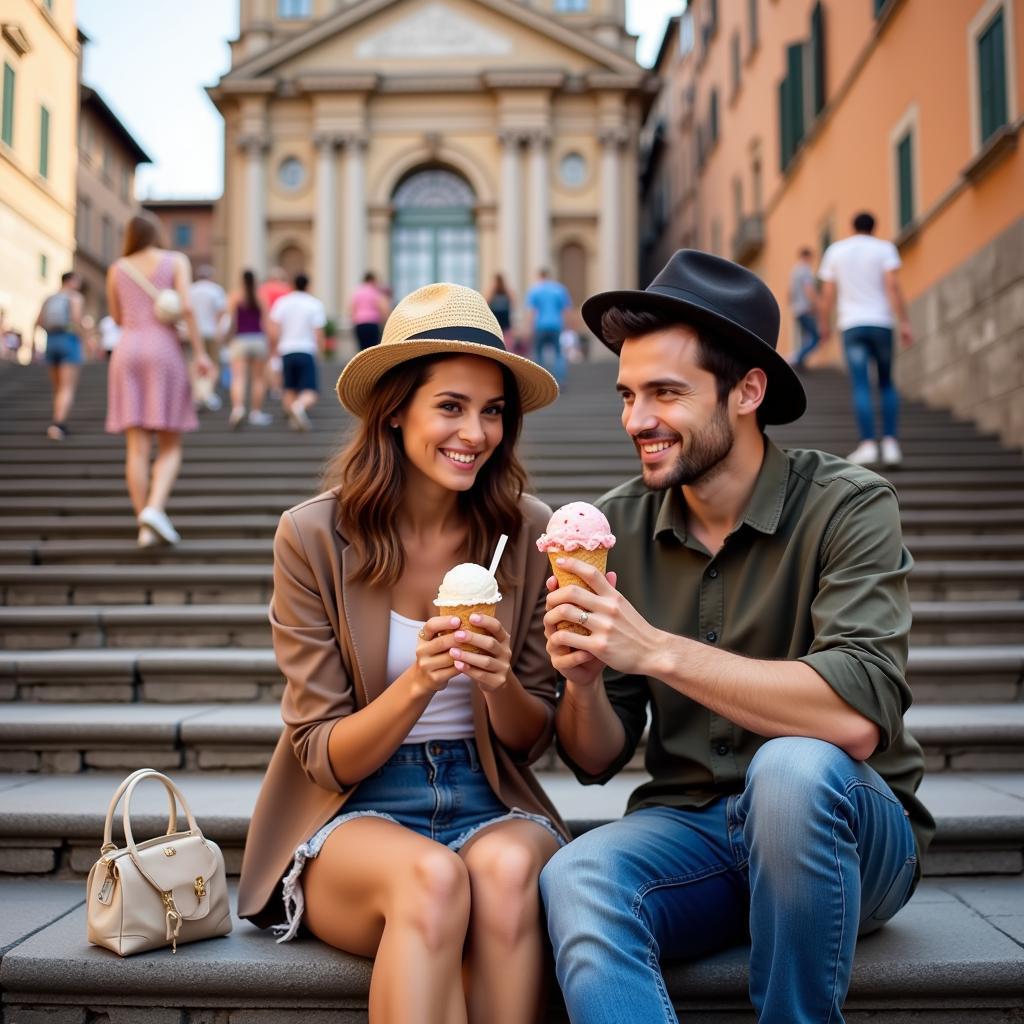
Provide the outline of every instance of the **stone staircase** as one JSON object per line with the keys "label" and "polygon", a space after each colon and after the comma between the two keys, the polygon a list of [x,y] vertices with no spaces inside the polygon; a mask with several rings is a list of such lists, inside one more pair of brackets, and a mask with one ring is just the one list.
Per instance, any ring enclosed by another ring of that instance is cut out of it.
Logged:
{"label": "stone staircase", "polygon": [[[169,510],[185,540],[176,548],[138,551],[123,482],[122,443],[103,434],[104,367],[87,366],[67,443],[45,441],[49,389],[42,370],[0,367],[0,740],[0,1019],[3,1023],[244,1024],[365,1020],[369,964],[305,939],[283,947],[242,921],[228,938],[124,961],[85,943],[83,876],[96,857],[108,797],[126,772],[146,764],[175,774],[207,834],[223,847],[230,876],[237,875],[251,807],[281,726],[277,706],[283,684],[272,654],[265,610],[271,587],[271,540],[280,511],[318,490],[317,478],[346,421],[329,392],[314,413],[315,432],[294,435],[279,422],[265,430],[228,431],[225,414],[204,417],[201,431],[187,439],[184,469]],[[1024,458],[940,412],[911,405],[904,410],[905,465],[891,475],[900,493],[905,536],[917,562],[910,579],[914,611],[910,676],[917,700],[908,717],[929,758],[923,796],[938,821],[938,834],[924,865],[926,877],[910,906],[858,950],[847,1020],[882,1022],[1024,1022]],[[560,403],[528,418],[522,449],[537,493],[551,505],[594,497],[636,472],[635,455],[617,422],[612,365],[577,366]],[[740,949],[666,971],[685,1021],[752,1022],[746,1002],[746,951]],[[847,384],[837,373],[809,375],[810,410],[800,423],[771,430],[778,443],[844,452],[854,445]],[[577,832],[619,814],[643,771],[641,757],[607,787],[580,787],[551,754],[539,765],[545,787]],[[136,834],[162,832],[165,800],[155,786],[138,794]],[[565,1019],[553,998],[549,1021]]]}

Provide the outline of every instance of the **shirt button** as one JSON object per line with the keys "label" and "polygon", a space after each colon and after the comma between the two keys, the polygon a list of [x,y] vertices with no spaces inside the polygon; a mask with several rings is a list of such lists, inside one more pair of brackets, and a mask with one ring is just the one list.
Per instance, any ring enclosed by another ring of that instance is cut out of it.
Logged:
{"label": "shirt button", "polygon": [[706,637],[707,642],[712,643],[712,644],[716,642],[718,637],[717,633],[714,630],[707,632]]}
{"label": "shirt button", "polygon": [[717,578],[719,574],[717,568],[711,568],[708,572],[709,578],[713,579]]}
{"label": "shirt button", "polygon": [[720,756],[725,756],[729,754],[730,750],[729,746],[726,744],[719,744],[716,748],[716,753]]}

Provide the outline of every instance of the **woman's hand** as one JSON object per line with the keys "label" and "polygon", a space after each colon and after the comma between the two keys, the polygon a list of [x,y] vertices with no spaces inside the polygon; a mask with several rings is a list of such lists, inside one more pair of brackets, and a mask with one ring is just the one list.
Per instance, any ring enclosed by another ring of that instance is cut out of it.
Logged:
{"label": "woman's hand", "polygon": [[[457,670],[465,673],[486,693],[499,691],[508,680],[511,660],[510,636],[498,620],[491,616],[475,613],[470,616],[470,622],[488,632],[480,633],[459,629],[453,635],[454,644],[450,652]],[[477,648],[477,652],[464,650],[459,644],[469,644]]]}
{"label": "woman's hand", "polygon": [[195,367],[198,376],[204,378],[214,373],[215,368],[213,362],[207,354],[204,352],[195,356]]}
{"label": "woman's hand", "polygon": [[416,649],[416,667],[422,688],[420,696],[439,692],[445,689],[452,678],[463,670],[455,667],[452,654],[450,649],[458,643],[452,631],[462,623],[457,617],[435,616],[425,622],[419,634],[420,639]]}

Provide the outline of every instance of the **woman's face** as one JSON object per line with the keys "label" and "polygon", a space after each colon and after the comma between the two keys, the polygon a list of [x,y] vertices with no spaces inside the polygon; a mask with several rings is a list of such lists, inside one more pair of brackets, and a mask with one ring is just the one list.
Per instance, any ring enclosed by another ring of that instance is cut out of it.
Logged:
{"label": "woman's face", "polygon": [[410,479],[418,477],[451,491],[468,491],[483,467],[503,438],[504,379],[499,365],[493,360],[475,356],[459,356],[433,365],[426,380],[413,395],[405,408],[392,417],[391,424],[401,429],[405,454],[410,465]]}

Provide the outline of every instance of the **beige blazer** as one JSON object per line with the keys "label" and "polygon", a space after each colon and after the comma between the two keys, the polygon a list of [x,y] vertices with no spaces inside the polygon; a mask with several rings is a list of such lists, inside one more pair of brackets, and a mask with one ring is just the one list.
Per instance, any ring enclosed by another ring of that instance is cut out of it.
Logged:
{"label": "beige blazer", "polygon": [[[274,591],[269,610],[275,654],[287,684],[281,707],[285,727],[265,776],[248,831],[238,894],[238,914],[263,927],[285,919],[279,884],[290,865],[295,849],[338,813],[356,787],[338,784],[328,758],[328,737],[335,722],[377,698],[385,688],[390,592],[350,580],[357,554],[339,530],[337,493],[331,490],[283,513],[274,542]],[[519,584],[504,593],[496,614],[511,637],[513,671],[521,684],[549,707],[547,726],[532,750],[519,760],[509,754],[490,730],[486,702],[474,687],[473,708],[479,759],[492,788],[504,805],[547,816],[568,839],[568,832],[528,766],[549,746],[553,732],[556,676],[546,653],[542,622],[549,569],[547,557],[536,549],[535,540],[545,530],[551,510],[539,500],[525,495],[521,503],[525,521],[518,536],[511,539],[504,556]]]}

